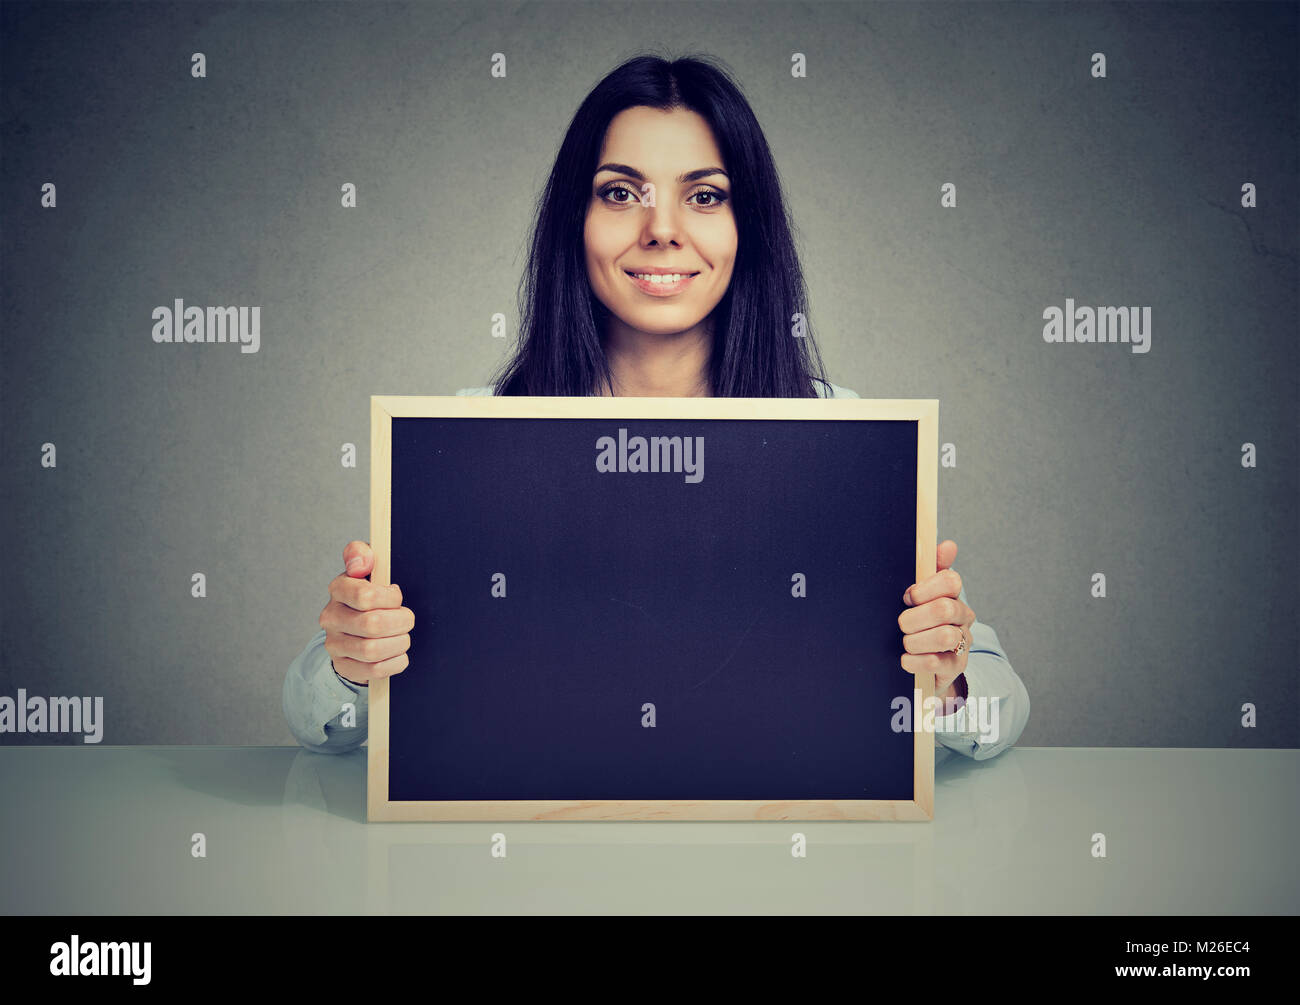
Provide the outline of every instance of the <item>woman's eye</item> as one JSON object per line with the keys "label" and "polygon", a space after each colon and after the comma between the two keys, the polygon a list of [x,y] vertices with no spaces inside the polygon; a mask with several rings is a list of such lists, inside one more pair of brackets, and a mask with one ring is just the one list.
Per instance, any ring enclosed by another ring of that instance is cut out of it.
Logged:
{"label": "woman's eye", "polygon": [[[601,197],[618,205],[625,205],[637,198],[639,194],[628,187],[624,185],[613,185],[607,187],[600,192]],[[611,197],[617,192],[624,192],[629,198],[627,199],[615,199]]]}
{"label": "woman's eye", "polygon": [[706,197],[713,199],[715,201],[703,205],[703,208],[714,208],[726,201],[726,197],[723,193],[711,190],[703,190],[697,193],[691,198]]}

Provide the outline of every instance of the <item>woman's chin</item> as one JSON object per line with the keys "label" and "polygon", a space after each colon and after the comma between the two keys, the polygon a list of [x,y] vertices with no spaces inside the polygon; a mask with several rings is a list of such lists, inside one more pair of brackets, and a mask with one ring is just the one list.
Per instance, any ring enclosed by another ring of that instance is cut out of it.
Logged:
{"label": "woman's chin", "polygon": [[698,326],[703,319],[673,311],[659,311],[648,317],[632,315],[625,318],[625,324],[648,335],[661,336],[673,336],[682,334]]}

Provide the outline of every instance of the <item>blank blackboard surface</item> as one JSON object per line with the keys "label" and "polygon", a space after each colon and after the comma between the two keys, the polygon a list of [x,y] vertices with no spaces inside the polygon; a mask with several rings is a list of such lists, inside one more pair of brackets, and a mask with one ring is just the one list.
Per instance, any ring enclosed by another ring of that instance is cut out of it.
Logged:
{"label": "blank blackboard surface", "polygon": [[[896,696],[911,697],[919,681],[900,667],[902,594],[926,561],[934,572],[934,532],[917,533],[926,477],[922,456],[936,402],[727,399],[388,398],[377,398],[375,496],[388,495],[373,515],[372,544],[388,558],[381,582],[396,581],[416,617],[406,672],[371,685],[371,819],[530,819],[929,818],[929,794],[918,800],[917,777],[932,768],[933,738],[889,729]],[[636,437],[680,437],[658,471],[635,470]],[[860,416],[908,410],[913,420]]]}

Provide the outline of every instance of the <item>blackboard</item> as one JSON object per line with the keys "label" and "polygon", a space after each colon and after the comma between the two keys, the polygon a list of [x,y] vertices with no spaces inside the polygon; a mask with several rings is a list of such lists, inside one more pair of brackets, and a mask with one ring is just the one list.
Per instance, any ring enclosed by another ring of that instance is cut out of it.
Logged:
{"label": "blackboard", "polygon": [[900,668],[902,592],[935,571],[937,400],[417,397],[372,397],[372,582],[397,582],[416,618],[405,672],[370,685],[369,816],[372,820],[931,819],[934,737],[891,729],[895,698],[933,695],[933,679]]}

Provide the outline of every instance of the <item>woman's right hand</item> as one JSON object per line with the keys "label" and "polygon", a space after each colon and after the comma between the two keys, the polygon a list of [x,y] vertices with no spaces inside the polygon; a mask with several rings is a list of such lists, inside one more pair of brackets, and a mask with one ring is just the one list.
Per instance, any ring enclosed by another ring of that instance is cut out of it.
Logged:
{"label": "woman's right hand", "polygon": [[326,631],[325,646],[337,674],[355,683],[368,686],[369,681],[402,672],[409,663],[410,632],[415,622],[413,611],[401,605],[402,595],[398,585],[381,586],[371,583],[367,577],[373,572],[374,554],[368,542],[353,540],[346,545],[343,553],[346,570],[329,583],[329,601],[320,614],[319,625]]}

